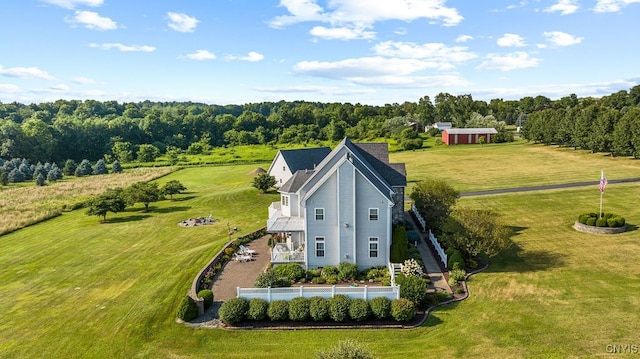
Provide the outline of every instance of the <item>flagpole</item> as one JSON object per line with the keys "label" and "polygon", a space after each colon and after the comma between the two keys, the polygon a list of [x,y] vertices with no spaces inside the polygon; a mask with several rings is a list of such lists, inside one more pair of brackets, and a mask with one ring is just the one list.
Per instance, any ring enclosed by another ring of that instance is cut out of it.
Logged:
{"label": "flagpole", "polygon": [[602,211],[603,195],[606,184],[606,180],[604,176],[604,172],[605,171],[601,170],[601,178],[599,186],[600,196],[600,209],[598,218],[602,218],[603,213]]}
{"label": "flagpole", "polygon": [[600,191],[600,205],[599,218],[602,218],[602,209],[603,197],[603,193],[604,192]]}

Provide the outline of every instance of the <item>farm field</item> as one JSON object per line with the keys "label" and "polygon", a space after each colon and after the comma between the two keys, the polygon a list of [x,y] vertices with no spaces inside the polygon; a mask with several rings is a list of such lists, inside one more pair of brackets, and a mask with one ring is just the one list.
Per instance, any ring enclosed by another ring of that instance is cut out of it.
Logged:
{"label": "farm field", "polygon": [[[640,194],[639,184],[608,185],[605,195],[605,211],[624,215],[633,230],[620,235],[591,235],[575,232],[571,227],[579,213],[598,210],[599,194],[597,187],[463,198],[458,205],[488,208],[501,213],[505,223],[516,228],[513,249],[494,259],[489,270],[470,278],[471,297],[466,301],[437,309],[423,327],[410,330],[242,331],[193,329],[174,322],[175,309],[199,269],[228,240],[226,228],[238,226],[240,235],[264,225],[268,204],[277,199],[277,194],[258,195],[248,174],[255,165],[184,168],[160,179],[160,183],[177,178],[189,189],[175,200],[153,203],[154,212],[142,213],[140,205],[124,213],[107,215],[111,223],[99,224],[97,217],[86,216],[83,210],[67,212],[58,217],[0,237],[0,311],[4,314],[0,326],[0,357],[92,358],[169,357],[281,358],[309,358],[320,349],[346,338],[357,340],[383,358],[430,357],[484,357],[507,358],[534,357],[595,357],[607,355],[607,344],[637,344],[637,324],[640,320],[640,230],[640,216],[635,205]],[[436,174],[462,191],[590,180],[597,180],[602,167],[610,178],[638,177],[638,163],[628,159],[613,159],[572,150],[520,144],[467,148],[455,147],[391,154],[392,162],[406,161],[410,182]],[[183,229],[175,224],[184,218],[210,215],[220,220],[214,225]],[[508,163],[512,156],[523,161]],[[496,172],[491,165],[496,164],[501,170]]]}

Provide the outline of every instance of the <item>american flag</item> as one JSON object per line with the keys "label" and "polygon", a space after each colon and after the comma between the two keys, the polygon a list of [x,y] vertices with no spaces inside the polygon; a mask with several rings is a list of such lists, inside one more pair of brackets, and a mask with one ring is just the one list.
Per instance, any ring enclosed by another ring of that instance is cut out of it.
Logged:
{"label": "american flag", "polygon": [[602,171],[601,175],[601,179],[599,185],[599,189],[601,193],[604,193],[605,189],[605,188],[607,184],[608,183],[606,178],[604,174],[604,171]]}

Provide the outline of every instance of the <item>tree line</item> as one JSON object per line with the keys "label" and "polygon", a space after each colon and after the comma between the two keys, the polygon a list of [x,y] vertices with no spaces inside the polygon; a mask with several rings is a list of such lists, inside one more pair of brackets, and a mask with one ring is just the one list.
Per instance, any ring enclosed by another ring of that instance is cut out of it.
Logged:
{"label": "tree line", "polygon": [[[408,123],[417,123],[425,127],[437,122],[451,122],[457,127],[468,127],[473,125],[490,123],[510,125],[526,123],[531,115],[543,111],[560,111],[592,103],[600,104],[606,108],[618,105],[621,92],[636,107],[640,89],[637,85],[628,92],[622,91],[602,99],[585,98],[579,99],[573,94],[554,101],[544,96],[524,97],[519,100],[492,99],[488,102],[474,99],[471,95],[438,94],[433,100],[426,95],[415,102],[396,103],[379,106],[345,103],[328,103],[297,101],[266,102],[224,106],[190,102],[128,102],[85,100],[62,100],[37,104],[0,103],[0,158],[25,158],[32,162],[62,162],[68,159],[96,161],[103,158],[106,162],[152,161],[161,154],[172,154],[181,151],[197,154],[211,147],[252,144],[305,143],[328,140],[339,140],[346,136],[359,140],[387,137],[399,138]],[[407,146],[417,146],[415,139],[405,134]]]}
{"label": "tree line", "polygon": [[629,91],[622,91],[597,99],[588,98],[576,99],[566,106],[546,108],[528,115],[522,127],[522,136],[529,141],[551,145],[567,146],[596,152],[609,153],[613,155],[640,157],[640,86],[636,86]]}

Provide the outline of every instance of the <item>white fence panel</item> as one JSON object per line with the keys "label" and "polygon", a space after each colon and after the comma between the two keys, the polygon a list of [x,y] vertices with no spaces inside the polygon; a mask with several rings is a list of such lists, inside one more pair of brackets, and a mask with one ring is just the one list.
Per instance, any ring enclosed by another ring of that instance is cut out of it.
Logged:
{"label": "white fence panel", "polygon": [[411,206],[412,211],[419,222],[421,226],[423,231],[426,229],[426,222],[425,220],[419,212],[416,207],[415,204],[412,204],[412,208]]}
{"label": "white fence panel", "polygon": [[446,266],[447,268],[447,256],[444,250],[440,244],[437,239],[429,229],[429,238],[441,260],[445,268]]}
{"label": "white fence panel", "polygon": [[237,297],[242,297],[248,300],[255,298],[265,299],[268,303],[274,300],[290,300],[297,297],[301,297],[310,298],[316,296],[320,296],[326,298],[330,298],[338,294],[346,295],[352,299],[359,298],[370,300],[377,297],[386,297],[391,300],[398,299],[400,294],[400,290],[399,286],[370,287],[366,286],[362,287],[338,287],[334,286],[328,287],[307,287],[301,286],[299,287],[271,288],[237,288]]}

